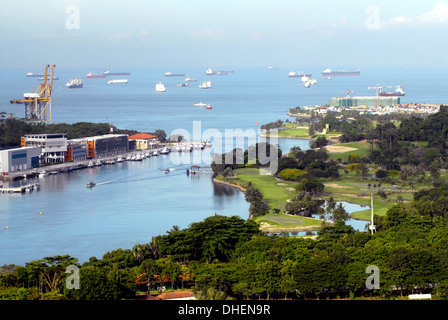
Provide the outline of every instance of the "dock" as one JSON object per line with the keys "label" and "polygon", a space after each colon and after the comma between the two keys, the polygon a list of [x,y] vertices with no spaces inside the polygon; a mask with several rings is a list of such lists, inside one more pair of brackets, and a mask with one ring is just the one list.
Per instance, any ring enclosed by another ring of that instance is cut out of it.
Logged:
{"label": "dock", "polygon": [[38,190],[40,186],[36,183],[32,184],[24,185],[23,186],[17,187],[5,187],[7,188],[0,187],[0,194],[20,194],[27,193],[33,191]]}

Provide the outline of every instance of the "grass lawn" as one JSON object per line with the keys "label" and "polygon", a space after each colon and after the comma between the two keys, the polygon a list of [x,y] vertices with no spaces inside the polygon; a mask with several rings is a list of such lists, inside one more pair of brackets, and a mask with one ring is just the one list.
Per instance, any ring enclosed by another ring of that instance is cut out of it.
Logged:
{"label": "grass lawn", "polygon": [[297,193],[294,188],[297,183],[295,182],[281,181],[277,180],[271,175],[260,175],[258,169],[254,168],[242,168],[234,171],[236,178],[233,178],[232,181],[242,184],[250,182],[261,192],[265,200],[272,209],[279,208],[277,209],[283,210],[288,199],[292,199]]}
{"label": "grass lawn", "polygon": [[369,142],[352,142],[350,143],[343,143],[329,146],[327,149],[329,150],[329,159],[332,160],[342,159],[342,161],[347,162],[350,154],[358,154],[360,158],[367,156],[368,151],[371,147]]}

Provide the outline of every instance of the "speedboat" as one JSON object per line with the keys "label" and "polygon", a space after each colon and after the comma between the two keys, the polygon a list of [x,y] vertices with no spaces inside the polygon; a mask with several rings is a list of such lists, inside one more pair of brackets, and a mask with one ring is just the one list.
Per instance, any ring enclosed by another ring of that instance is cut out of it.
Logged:
{"label": "speedboat", "polygon": [[91,188],[95,186],[96,184],[94,182],[90,182],[86,184],[86,186],[87,188]]}

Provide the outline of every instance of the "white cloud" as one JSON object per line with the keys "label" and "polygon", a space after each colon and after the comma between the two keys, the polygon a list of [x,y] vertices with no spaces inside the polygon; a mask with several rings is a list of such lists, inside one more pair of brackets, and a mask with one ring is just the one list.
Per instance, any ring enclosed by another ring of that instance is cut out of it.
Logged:
{"label": "white cloud", "polygon": [[443,3],[441,2],[436,5],[433,9],[421,15],[416,17],[412,17],[398,16],[381,23],[382,26],[384,27],[396,25],[427,24],[433,24],[448,23],[448,4]]}
{"label": "white cloud", "polygon": [[432,10],[426,13],[419,17],[419,20],[423,22],[440,23],[448,22],[448,4],[442,3],[438,3]]}

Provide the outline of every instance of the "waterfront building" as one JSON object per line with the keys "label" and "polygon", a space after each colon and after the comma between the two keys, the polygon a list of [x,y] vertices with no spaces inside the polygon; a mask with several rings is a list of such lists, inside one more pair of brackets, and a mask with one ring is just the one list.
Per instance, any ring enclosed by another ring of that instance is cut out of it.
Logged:
{"label": "waterfront building", "polygon": [[34,147],[38,146],[42,148],[42,152],[39,160],[40,164],[48,164],[55,163],[64,162],[65,156],[67,149],[67,139],[65,133],[57,133],[53,134],[30,134],[26,136],[21,138],[21,147]]}
{"label": "waterfront building", "polygon": [[359,96],[355,97],[334,97],[330,99],[329,104],[330,107],[354,107],[363,106],[367,107],[384,106],[396,106],[400,104],[400,97],[387,97],[365,96]]}
{"label": "waterfront building", "polygon": [[145,133],[139,133],[128,137],[130,141],[135,141],[135,148],[138,149],[143,149],[154,148],[158,146],[159,142],[156,136]]}
{"label": "waterfront building", "polygon": [[0,171],[2,174],[24,170],[39,167],[39,157],[41,153],[41,146],[35,146],[33,147],[12,148],[0,150]]}
{"label": "waterfront building", "polygon": [[129,152],[129,136],[126,134],[106,134],[108,135],[95,136],[86,138],[88,147],[87,156],[93,158],[98,158],[112,156]]}
{"label": "waterfront building", "polygon": [[79,161],[86,160],[88,156],[88,143],[87,139],[72,139],[67,141],[67,151],[65,155],[65,162],[70,161]]}

